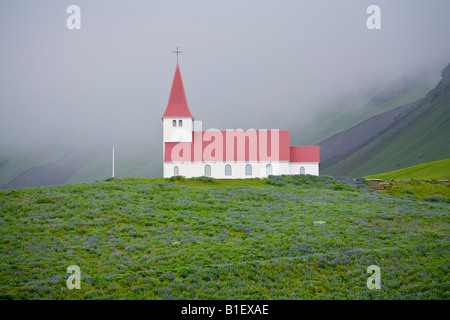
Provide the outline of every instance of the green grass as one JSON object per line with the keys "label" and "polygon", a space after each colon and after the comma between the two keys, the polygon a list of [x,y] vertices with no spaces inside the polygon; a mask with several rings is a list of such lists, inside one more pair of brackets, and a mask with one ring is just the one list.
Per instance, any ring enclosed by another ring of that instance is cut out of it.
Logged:
{"label": "green grass", "polygon": [[411,179],[420,180],[431,180],[450,179],[450,159],[446,159],[442,160],[429,162],[413,166],[398,170],[388,172],[380,174],[372,175],[366,177],[367,179],[400,180],[407,180]]}
{"label": "green grass", "polygon": [[[87,184],[32,188],[0,191],[0,298],[5,299],[445,299],[449,299],[449,219],[450,207],[448,203],[387,196],[367,189],[363,180],[307,176],[279,176],[266,179],[225,180],[185,179],[173,181],[169,179],[114,179]],[[66,272],[69,265],[78,265],[81,270],[81,290],[69,290],[65,284],[69,276]],[[381,290],[367,289],[367,267],[373,264],[381,268]],[[326,221],[320,225],[314,221]]]}
{"label": "green grass", "polygon": [[394,196],[399,197],[405,197],[409,199],[427,200],[434,199],[431,201],[439,201],[443,202],[450,203],[450,183],[430,183],[425,181],[417,180],[410,180],[406,181],[389,181],[375,187],[381,192]]}
{"label": "green grass", "polygon": [[377,187],[379,190],[393,196],[402,197],[414,197],[421,200],[428,199],[433,199],[433,201],[439,201],[450,202],[450,183],[446,182],[438,183],[438,180],[446,180],[450,179],[450,159],[445,159],[426,163],[398,170],[375,175],[367,176],[366,179],[375,179],[390,180]]}

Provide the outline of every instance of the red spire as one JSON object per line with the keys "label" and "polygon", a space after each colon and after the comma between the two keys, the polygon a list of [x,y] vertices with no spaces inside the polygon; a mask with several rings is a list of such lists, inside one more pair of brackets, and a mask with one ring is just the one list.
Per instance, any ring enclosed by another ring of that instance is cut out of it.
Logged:
{"label": "red spire", "polygon": [[192,117],[192,116],[188,107],[187,101],[183,84],[179,67],[178,62],[177,65],[172,85],[168,103],[164,113],[162,117]]}

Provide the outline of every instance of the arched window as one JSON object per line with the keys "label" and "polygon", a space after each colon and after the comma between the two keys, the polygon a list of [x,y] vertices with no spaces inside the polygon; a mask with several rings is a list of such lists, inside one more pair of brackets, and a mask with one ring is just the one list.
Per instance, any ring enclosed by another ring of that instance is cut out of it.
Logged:
{"label": "arched window", "polygon": [[225,175],[227,176],[231,176],[232,172],[232,170],[231,165],[227,164],[225,167]]}
{"label": "arched window", "polygon": [[252,166],[249,164],[248,163],[245,167],[245,174],[248,175],[252,175]]}
{"label": "arched window", "polygon": [[305,175],[305,169],[302,165],[302,167],[300,167],[300,173],[301,175]]}
{"label": "arched window", "polygon": [[182,120],[179,120],[178,125],[178,127],[182,127],[183,125]]}
{"label": "arched window", "polygon": [[172,126],[175,127],[176,127],[177,121],[175,120],[172,121]]}
{"label": "arched window", "polygon": [[271,164],[267,164],[266,167],[266,174],[267,176],[272,175],[272,166]]}
{"label": "arched window", "polygon": [[204,171],[204,175],[207,176],[211,176],[211,166],[209,165],[205,165]]}
{"label": "arched window", "polygon": [[180,167],[176,166],[174,168],[174,175],[179,175],[179,168]]}

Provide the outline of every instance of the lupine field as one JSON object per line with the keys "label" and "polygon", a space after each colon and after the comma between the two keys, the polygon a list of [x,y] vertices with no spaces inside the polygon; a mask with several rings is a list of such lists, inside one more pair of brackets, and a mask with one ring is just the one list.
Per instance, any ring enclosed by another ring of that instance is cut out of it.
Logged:
{"label": "lupine field", "polygon": [[[0,191],[0,299],[446,299],[450,299],[449,253],[450,245],[449,222],[450,204],[446,201],[425,201],[412,197],[395,197],[369,190],[363,179],[353,179],[307,176],[272,176],[267,179],[257,179],[225,181],[208,178],[186,179],[135,179],[103,181],[91,184],[69,185]],[[371,274],[366,272],[369,265],[379,265],[381,273],[381,289],[370,290],[366,284]],[[65,283],[71,274],[66,269],[71,265],[79,266],[81,273],[81,288],[69,290]]]}

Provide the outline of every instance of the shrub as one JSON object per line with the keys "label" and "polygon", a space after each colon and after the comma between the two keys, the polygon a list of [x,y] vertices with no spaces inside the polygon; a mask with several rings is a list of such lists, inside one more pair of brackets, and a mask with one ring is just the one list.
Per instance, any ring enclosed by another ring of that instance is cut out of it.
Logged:
{"label": "shrub", "polygon": [[414,194],[414,191],[411,189],[405,189],[400,192],[403,192],[407,194],[410,195]]}
{"label": "shrub", "polygon": [[341,191],[350,190],[361,189],[365,189],[364,179],[358,178],[359,179],[354,179],[343,177],[320,176],[308,175],[284,175],[276,176],[270,175],[266,181],[269,184],[277,186],[283,186],[289,184],[300,186],[303,188],[323,188]]}
{"label": "shrub", "polygon": [[425,201],[434,202],[439,202],[450,203],[450,197],[438,196],[425,196],[424,199]]}
{"label": "shrub", "polygon": [[201,177],[193,177],[192,180],[195,181],[200,181],[206,183],[216,183],[216,179],[211,177],[203,176],[199,176]]}
{"label": "shrub", "polygon": [[181,181],[185,180],[185,177],[183,176],[178,175],[176,176],[172,176],[170,179],[170,181]]}

